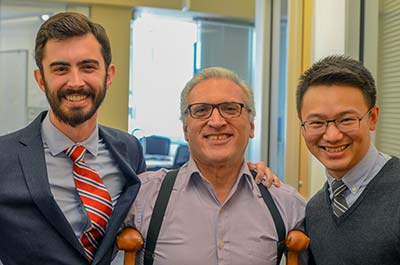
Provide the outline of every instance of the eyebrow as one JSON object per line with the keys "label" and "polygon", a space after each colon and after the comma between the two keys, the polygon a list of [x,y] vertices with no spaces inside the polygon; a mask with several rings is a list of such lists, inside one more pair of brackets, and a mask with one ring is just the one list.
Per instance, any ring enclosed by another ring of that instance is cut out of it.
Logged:
{"label": "eyebrow", "polygon": [[[359,113],[354,110],[346,110],[348,111],[343,111],[338,113],[333,116],[336,117],[340,117],[349,114],[354,114],[359,115]],[[317,113],[312,113],[308,115],[307,115],[306,119],[315,118],[324,119],[329,118],[325,115],[324,115]]]}
{"label": "eyebrow", "polygon": [[[86,59],[79,62],[78,61],[78,65],[91,64],[93,64],[100,65],[99,61],[94,59]],[[72,65],[68,62],[62,61],[54,61],[56,62],[52,62],[49,66],[51,67],[56,66],[60,66],[60,65],[64,66],[68,66]]]}
{"label": "eyebrow", "polygon": [[50,67],[57,66],[61,65],[66,66],[70,65],[70,63],[62,61],[58,61],[50,63],[49,67],[50,65]]}
{"label": "eyebrow", "polygon": [[87,59],[83,60],[79,62],[78,61],[78,65],[89,64],[93,64],[100,65],[99,61],[95,59]]}

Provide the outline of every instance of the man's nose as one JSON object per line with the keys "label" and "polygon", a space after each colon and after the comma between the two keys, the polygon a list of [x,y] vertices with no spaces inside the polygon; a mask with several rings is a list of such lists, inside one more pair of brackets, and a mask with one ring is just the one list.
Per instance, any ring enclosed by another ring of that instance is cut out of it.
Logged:
{"label": "man's nose", "polygon": [[328,121],[327,125],[326,130],[323,136],[325,140],[331,141],[334,140],[334,141],[342,138],[343,137],[343,133],[342,132],[336,125],[334,121]]}
{"label": "man's nose", "polygon": [[223,126],[226,122],[225,118],[222,117],[218,109],[213,107],[211,115],[208,122],[210,126],[217,127]]}
{"label": "man's nose", "polygon": [[72,69],[69,74],[68,78],[68,85],[73,88],[79,88],[84,87],[85,83],[83,78],[82,77],[82,73],[77,69]]}

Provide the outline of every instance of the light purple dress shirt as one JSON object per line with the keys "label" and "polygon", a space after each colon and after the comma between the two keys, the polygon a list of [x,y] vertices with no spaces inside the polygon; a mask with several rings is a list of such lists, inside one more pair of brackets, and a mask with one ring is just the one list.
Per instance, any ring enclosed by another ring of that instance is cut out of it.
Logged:
{"label": "light purple dress shirt", "polygon": [[[246,164],[242,165],[239,176],[225,202],[221,205],[218,201],[209,181],[202,176],[193,160],[190,161],[180,169],[166,211],[156,246],[155,253],[154,265],[178,264],[183,265],[241,265],[245,264],[258,265],[275,265],[276,263],[278,237],[272,217]],[[142,182],[142,186],[126,220],[125,224],[135,226],[142,234],[146,238],[153,207],[163,179],[167,172],[165,169],[154,172],[146,172],[139,175]],[[302,229],[305,209],[305,200],[290,186],[283,183],[280,188],[273,187],[269,189],[285,222],[286,230],[297,229]],[[143,264],[143,253],[139,253],[138,258],[138,264]]]}

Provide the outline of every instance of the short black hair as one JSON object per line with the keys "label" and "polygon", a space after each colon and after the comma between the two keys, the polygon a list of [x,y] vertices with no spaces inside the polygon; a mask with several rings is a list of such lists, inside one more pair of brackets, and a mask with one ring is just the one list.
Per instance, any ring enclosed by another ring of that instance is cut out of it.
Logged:
{"label": "short black hair", "polygon": [[345,85],[360,89],[366,101],[369,109],[376,105],[376,85],[371,73],[361,62],[347,56],[341,55],[333,55],[323,58],[315,63],[300,76],[298,87],[297,85],[296,97],[297,113],[301,115],[301,109],[304,95],[309,87],[321,85]]}

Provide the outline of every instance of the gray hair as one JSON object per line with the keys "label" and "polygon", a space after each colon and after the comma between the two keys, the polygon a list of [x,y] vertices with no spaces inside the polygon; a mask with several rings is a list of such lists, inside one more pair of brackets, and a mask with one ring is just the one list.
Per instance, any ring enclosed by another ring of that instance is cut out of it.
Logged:
{"label": "gray hair", "polygon": [[184,88],[181,93],[180,112],[181,110],[181,119],[184,123],[186,120],[186,116],[188,112],[188,99],[191,92],[194,87],[198,84],[209,79],[225,79],[233,81],[236,84],[242,89],[245,95],[245,101],[244,103],[249,112],[249,117],[251,121],[254,121],[255,114],[254,97],[253,93],[247,82],[243,80],[235,73],[228,69],[220,67],[210,67],[204,69],[198,73],[190,80],[186,84]]}

